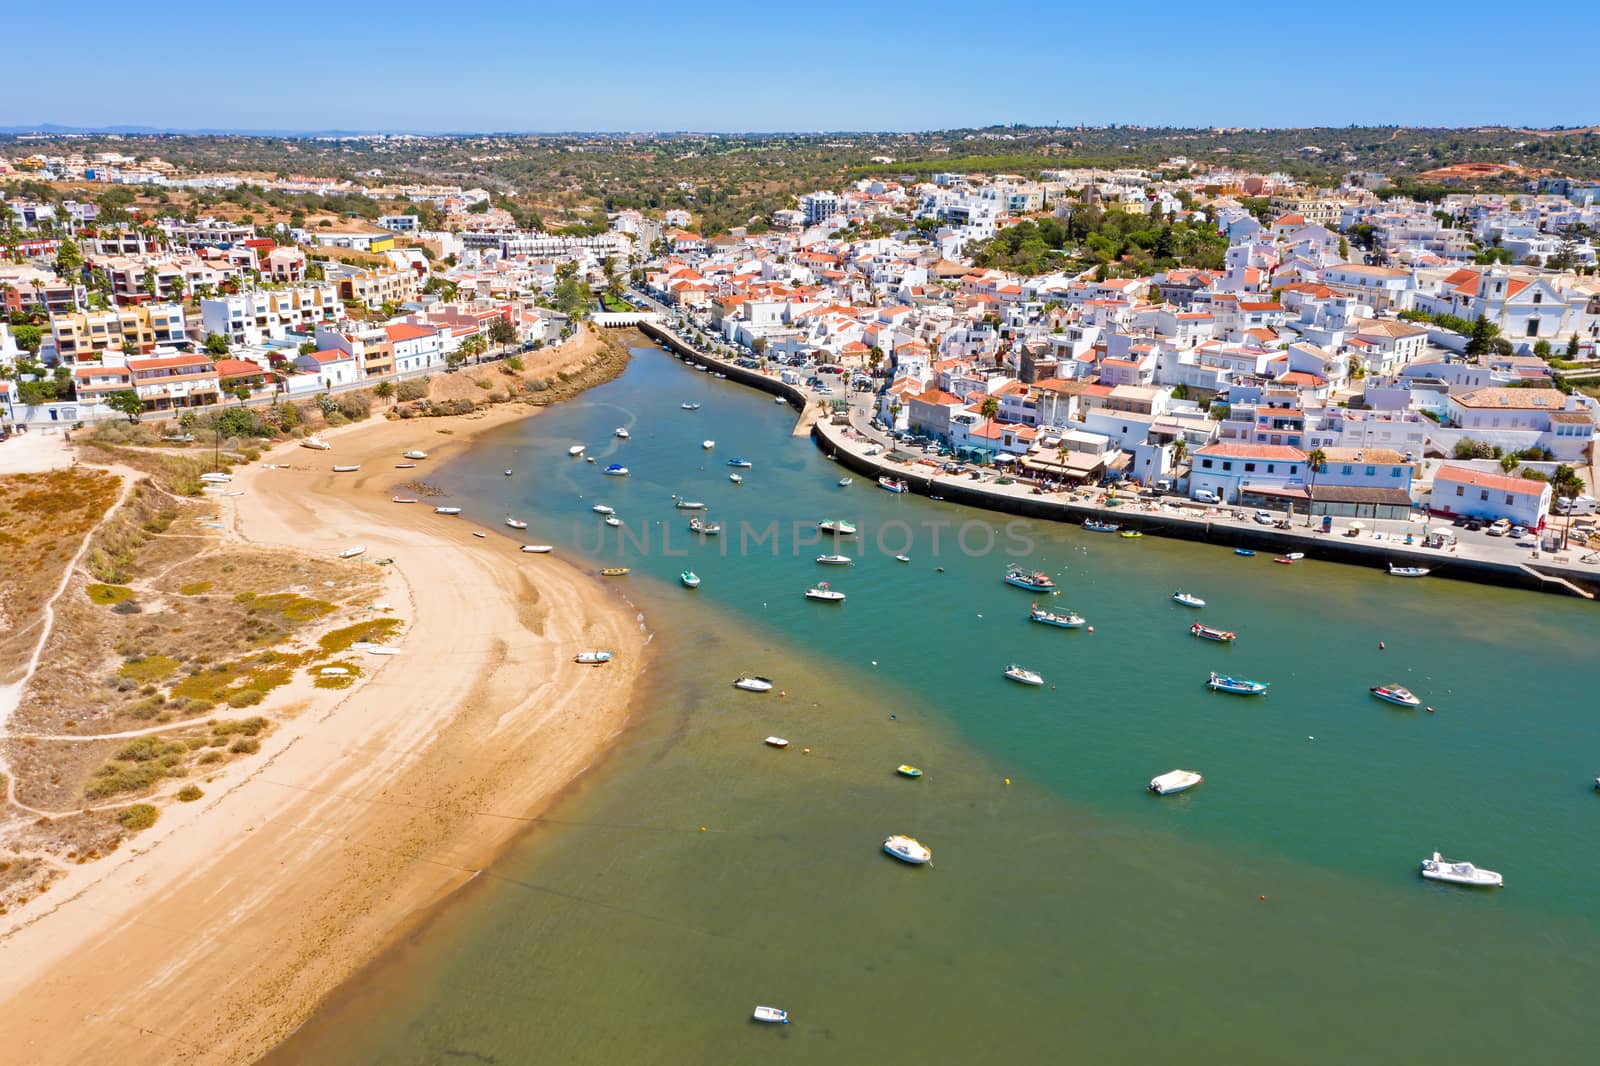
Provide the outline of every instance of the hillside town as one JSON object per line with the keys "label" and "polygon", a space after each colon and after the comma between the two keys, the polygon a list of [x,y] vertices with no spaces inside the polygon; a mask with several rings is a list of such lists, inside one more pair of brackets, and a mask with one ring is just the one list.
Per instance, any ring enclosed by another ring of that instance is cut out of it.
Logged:
{"label": "hillside town", "polygon": [[944,172],[923,181],[882,176],[802,195],[758,224],[705,235],[688,209],[612,211],[603,232],[529,230],[481,188],[176,173],[169,165],[106,153],[91,158],[42,155],[0,162],[0,178],[183,189],[259,186],[288,196],[377,195],[418,205],[415,212],[287,225],[103,209],[94,195],[0,202],[0,428],[69,425],[111,417],[168,416],[218,404],[310,399],[559,342],[588,313],[657,307],[708,348],[833,396],[818,370],[843,371],[852,395],[870,394],[878,428],[960,463],[1004,468],[1048,488],[1119,484],[1281,514],[1400,518],[1417,508],[1538,530],[1552,510],[1589,513],[1599,377],[1600,287],[1593,234],[1600,232],[1600,183],[1538,176],[1516,193],[1457,192],[1432,202],[1395,194],[1383,174],[1350,173],[1334,188],[1173,160],[1160,169],[1045,169],[1033,176]]}

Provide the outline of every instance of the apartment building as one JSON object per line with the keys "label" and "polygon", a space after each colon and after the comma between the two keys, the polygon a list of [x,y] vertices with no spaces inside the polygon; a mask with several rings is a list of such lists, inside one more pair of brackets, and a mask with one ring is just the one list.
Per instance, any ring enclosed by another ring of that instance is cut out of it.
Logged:
{"label": "apartment building", "polygon": [[[230,281],[241,279],[245,272],[243,266],[223,260],[206,260],[188,254],[179,256],[115,256],[92,260],[91,265],[109,279],[113,296],[119,304],[138,302],[149,298],[173,299],[182,294],[192,294],[202,285],[215,289]],[[154,276],[154,296],[150,293],[146,278]]]}
{"label": "apartment building", "polygon": [[318,325],[335,323],[346,316],[335,285],[324,284],[277,290],[255,291],[202,300],[200,304],[203,327],[207,335],[219,334],[236,344],[257,345],[268,339],[281,339],[289,332],[314,332]]}
{"label": "apartment building", "polygon": [[343,266],[336,270],[331,263],[327,269],[327,278],[336,285],[339,299],[357,301],[369,309],[378,309],[386,302],[399,304],[414,298],[418,292],[418,277],[413,271],[388,267],[356,268]]}
{"label": "apartment building", "polygon": [[146,359],[129,359],[125,368],[131,378],[132,387],[144,403],[146,411],[160,411],[213,404],[220,401],[220,380],[218,372],[210,359],[202,355],[190,354]]}
{"label": "apartment building", "polygon": [[149,303],[110,310],[52,314],[51,319],[52,334],[60,362],[69,366],[101,360],[117,363],[123,361],[123,344],[132,343],[142,353],[148,353],[158,345],[181,345],[188,341],[182,305],[167,303]]}

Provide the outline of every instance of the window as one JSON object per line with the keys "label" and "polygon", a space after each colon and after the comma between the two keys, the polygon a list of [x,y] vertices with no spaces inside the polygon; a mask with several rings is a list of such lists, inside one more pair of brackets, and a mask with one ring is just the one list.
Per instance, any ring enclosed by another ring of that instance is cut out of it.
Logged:
{"label": "window", "polygon": [[1244,467],[1246,472],[1254,472],[1256,469],[1256,464],[1252,462],[1247,462]]}
{"label": "window", "polygon": [[1353,474],[1353,465],[1342,465],[1342,474],[1348,476]]}
{"label": "window", "polygon": [[1201,464],[1203,469],[1211,469],[1213,466],[1213,461],[1208,458],[1206,459],[1202,459]]}
{"label": "window", "polygon": [[1505,501],[1506,505],[1510,506],[1514,504],[1514,497],[1510,494],[1506,494]]}
{"label": "window", "polygon": [[1527,319],[1527,331],[1526,335],[1530,337],[1538,337],[1541,323],[1537,317]]}
{"label": "window", "polygon": [[1486,490],[1481,490],[1480,495],[1480,501],[1486,502],[1488,498],[1488,494]]}
{"label": "window", "polygon": [[1402,472],[1400,467],[1395,467],[1391,469],[1391,477],[1395,478],[1399,478]]}
{"label": "window", "polygon": [[1371,477],[1375,475],[1376,470],[1375,466],[1368,465],[1365,469],[1365,476]]}
{"label": "window", "polygon": [[1225,471],[1232,471],[1232,463],[1229,461],[1224,461],[1221,468]]}
{"label": "window", "polygon": [[1268,464],[1267,469],[1267,473],[1275,473],[1275,464]]}

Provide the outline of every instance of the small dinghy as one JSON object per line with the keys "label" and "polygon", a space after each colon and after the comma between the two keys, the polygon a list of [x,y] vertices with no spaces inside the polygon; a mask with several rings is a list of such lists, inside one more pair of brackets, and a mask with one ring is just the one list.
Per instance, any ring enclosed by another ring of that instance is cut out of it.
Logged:
{"label": "small dinghy", "polygon": [[1209,676],[1207,687],[1215,691],[1239,695],[1252,696],[1265,694],[1269,684],[1246,679],[1238,679],[1212,672]]}
{"label": "small dinghy", "polygon": [[391,502],[399,504],[414,504],[418,502],[417,498],[401,496],[395,496],[391,498]]}
{"label": "small dinghy", "polygon": [[828,583],[823,582],[805,591],[805,598],[827,602],[842,602],[846,598],[845,594],[831,589]]}
{"label": "small dinghy", "polygon": [[1120,531],[1120,526],[1115,523],[1111,523],[1092,519],[1084,522],[1083,528],[1087,531],[1114,533]]}
{"label": "small dinghy", "polygon": [[715,447],[715,440],[707,439],[702,442],[703,449],[710,450]]}
{"label": "small dinghy", "polygon": [[824,554],[816,557],[816,563],[826,565],[837,565],[846,566],[853,565],[854,558],[840,554]]}
{"label": "small dinghy", "polygon": [[486,538],[487,534],[481,530],[473,530],[471,535],[481,539]]}
{"label": "small dinghy", "polygon": [[1190,631],[1193,636],[1218,642],[1231,643],[1236,640],[1236,634],[1230,631],[1212,628],[1197,622],[1191,626]]}
{"label": "small dinghy", "polygon": [[902,776],[910,778],[918,778],[922,776],[922,772],[919,768],[906,764],[902,764],[896,768],[896,773]]}
{"label": "small dinghy", "polygon": [[364,554],[367,550],[365,546],[355,546],[339,552],[339,558],[344,559],[354,558]]}
{"label": "small dinghy", "polygon": [[631,435],[628,429],[624,427],[619,427],[614,430],[614,436],[618,439],[629,439]]}
{"label": "small dinghy", "polygon": [[680,573],[680,581],[684,587],[692,589],[698,588],[701,583],[699,576],[692,571],[687,570]]}
{"label": "small dinghy", "polygon": [[769,692],[774,687],[774,683],[768,678],[752,675],[740,675],[733,683],[735,687],[745,691],[759,693]]}
{"label": "small dinghy", "polygon": [[[787,1024],[789,1020],[787,1011],[775,1007],[758,1005],[753,1011],[753,1020],[760,1022]],[[788,745],[786,740],[782,746]],[[777,738],[769,738],[769,741]]]}
{"label": "small dinghy", "polygon": [[403,458],[410,460],[424,460],[428,458],[428,452],[418,449],[410,450],[403,453]]}
{"label": "small dinghy", "polygon": [[1148,786],[1150,791],[1159,795],[1173,794],[1187,790],[1202,782],[1204,778],[1198,772],[1176,769],[1151,779]]}
{"label": "small dinghy", "polygon": [[688,411],[695,411],[700,409],[701,405],[696,402],[692,403],[683,403],[680,405],[683,410]]}
{"label": "small dinghy", "polygon": [[786,749],[789,745],[789,741],[785,738],[774,736],[769,736],[763,741],[767,746],[779,749]]}
{"label": "small dinghy", "polygon": [[513,476],[513,471],[509,469],[503,470],[503,476],[508,477]]}
{"label": "small dinghy", "polygon": [[336,465],[332,468],[333,472],[354,472],[360,469],[360,464],[350,464],[348,465]]}
{"label": "small dinghy", "polygon": [[1198,597],[1183,591],[1176,591],[1171,598],[1173,601],[1186,606],[1197,608],[1205,607],[1205,601]]}
{"label": "small dinghy", "polygon": [[341,667],[324,667],[319,670],[319,676],[326,677],[345,677],[350,675],[349,669]]}
{"label": "small dinghy", "polygon": [[1282,557],[1292,562],[1301,560],[1305,558],[1304,552],[1291,552]]}
{"label": "small dinghy", "polygon": [[931,862],[931,851],[914,838],[902,835],[894,835],[885,839],[882,846],[885,853],[903,862],[914,865],[921,865]]}
{"label": "small dinghy", "polygon": [[1030,686],[1042,686],[1044,682],[1040,675],[1017,664],[1011,664],[1004,670],[1004,676],[1008,679],[1018,683]]}
{"label": "small dinghy", "polygon": [[525,553],[547,554],[552,551],[552,545],[524,545],[520,550]]}
{"label": "small dinghy", "polygon": [[413,462],[405,462],[403,463],[395,464],[395,469],[414,469],[417,464]]}
{"label": "small dinghy", "polygon": [[1133,530],[1124,530],[1119,533],[1119,537],[1126,539],[1137,539],[1143,536],[1142,532]]}
{"label": "small dinghy", "polygon": [[902,554],[895,557],[897,561],[903,563],[907,563],[911,562],[910,557]]}
{"label": "small dinghy", "polygon": [[1273,562],[1280,564],[1292,565],[1295,560],[1291,559],[1286,556],[1274,557]]}
{"label": "small dinghy", "polygon": [[508,515],[505,519],[505,525],[511,528],[524,530],[528,527],[526,522]]}
{"label": "small dinghy", "polygon": [[675,508],[681,510],[705,510],[706,504],[702,501],[697,501],[675,497]]}
{"label": "small dinghy", "polygon": [[602,650],[579,652],[574,658],[575,663],[590,665],[597,665],[607,663],[613,658],[613,652]]}
{"label": "small dinghy", "polygon": [[853,483],[853,479],[847,476],[839,479],[837,483],[838,487],[847,487]]}
{"label": "small dinghy", "polygon": [[1234,554],[1238,556],[1249,557],[1253,557],[1256,553],[1254,550],[1243,548],[1234,548]]}
{"label": "small dinghy", "polygon": [[781,405],[788,403],[787,399],[781,396],[779,396],[774,398],[774,402]]}
{"label": "small dinghy", "polygon": [[698,516],[692,516],[689,522],[690,531],[701,535],[710,536],[719,535],[722,531],[722,525],[718,522],[705,522]]}
{"label": "small dinghy", "polygon": [[434,514],[452,516],[459,515],[462,509],[460,507],[444,506],[434,508]]}
{"label": "small dinghy", "polygon": [[585,445],[579,444],[569,446],[568,453],[569,457],[577,457],[583,455],[585,449]]}
{"label": "small dinghy", "polygon": [[736,473],[730,473],[728,476],[730,482],[737,484],[742,483],[743,477]]}
{"label": "small dinghy", "polygon": [[1434,852],[1431,859],[1423,860],[1421,864],[1421,873],[1424,878],[1475,887],[1503,887],[1503,876],[1498,872],[1479,868],[1469,862],[1444,859],[1439,852]]}
{"label": "small dinghy", "polygon": [[604,577],[619,577],[628,575],[631,571],[626,567],[609,567],[603,568],[599,571],[600,575]]}
{"label": "small dinghy", "polygon": [[1376,698],[1396,705],[1413,708],[1421,705],[1422,701],[1407,689],[1398,685],[1372,687],[1369,691]]}
{"label": "small dinghy", "polygon": [[614,527],[619,527],[622,525],[622,521],[618,516],[614,515],[608,515],[604,518],[604,522],[607,526]]}

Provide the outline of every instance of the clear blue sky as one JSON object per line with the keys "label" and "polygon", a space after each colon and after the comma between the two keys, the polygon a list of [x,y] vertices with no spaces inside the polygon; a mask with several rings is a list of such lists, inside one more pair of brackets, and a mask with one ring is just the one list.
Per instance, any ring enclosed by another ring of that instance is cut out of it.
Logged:
{"label": "clear blue sky", "polygon": [[1005,123],[1216,125],[1480,124],[1575,125],[1600,123],[1600,3],[1511,6],[1475,0],[1447,4],[1357,0],[1305,5],[1159,0],[1091,5],[1071,0],[933,0],[880,4],[849,0],[566,3],[550,0],[361,3],[297,0],[260,4],[59,0],[19,4],[6,16],[9,68],[0,97],[0,125],[44,123],[177,127],[421,130],[716,130],[927,129]]}

